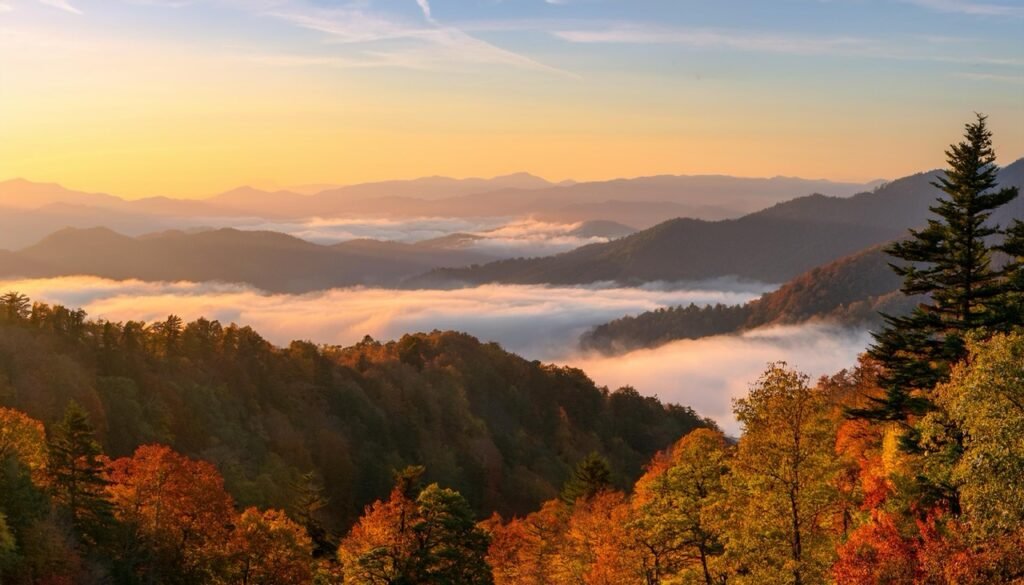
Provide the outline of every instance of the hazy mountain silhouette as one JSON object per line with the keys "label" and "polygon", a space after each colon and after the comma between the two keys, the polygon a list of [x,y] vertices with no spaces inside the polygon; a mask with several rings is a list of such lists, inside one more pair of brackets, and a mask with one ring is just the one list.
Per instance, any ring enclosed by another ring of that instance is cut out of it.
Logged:
{"label": "hazy mountain silhouette", "polygon": [[[419,285],[436,285],[496,283],[536,284],[541,283],[574,284],[607,281],[626,283],[699,280],[725,276],[735,276],[769,282],[784,282],[811,268],[906,234],[906,229],[923,225],[939,191],[931,185],[937,171],[910,176],[847,199],[813,195],[792,200],[737,219],[712,222],[693,219],[674,219],[616,241],[588,246],[551,257],[504,260],[480,266],[437,270],[411,281]],[[1002,185],[1024,185],[1024,158],[1003,169],[1000,176]],[[1024,217],[1024,201],[1018,200],[1002,209],[993,220],[1004,224],[1014,217]]]}
{"label": "hazy mountain silhouette", "polygon": [[766,179],[719,176],[657,176],[552,186],[545,188],[509,188],[431,199],[395,194],[372,198],[339,200],[332,191],[314,197],[331,198],[333,208],[324,203],[318,209],[338,213],[395,216],[477,217],[530,215],[543,219],[573,222],[599,219],[616,221],[640,227],[648,227],[671,217],[692,217],[704,219],[734,218],[805,193],[826,192],[836,196],[848,196],[863,190],[867,185],[780,177]]}
{"label": "hazy mountain silhouette", "polygon": [[19,209],[35,209],[58,203],[73,205],[84,205],[106,207],[123,201],[118,198],[110,195],[99,193],[89,193],[71,190],[54,183],[38,183],[20,179],[7,180],[0,183],[0,207]]}
{"label": "hazy mountain silhouette", "polygon": [[133,238],[104,228],[62,230],[25,249],[0,255],[0,276],[25,276],[92,275],[116,279],[215,281],[245,283],[271,292],[303,292],[357,284],[389,285],[433,267],[471,264],[491,257],[474,251],[369,240],[357,240],[331,246],[322,246],[280,233],[223,229],[187,233],[175,230]]}

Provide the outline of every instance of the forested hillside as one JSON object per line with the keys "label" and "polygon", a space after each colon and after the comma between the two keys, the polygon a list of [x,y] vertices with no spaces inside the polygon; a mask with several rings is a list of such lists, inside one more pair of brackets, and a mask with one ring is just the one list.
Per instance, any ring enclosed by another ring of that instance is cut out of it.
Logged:
{"label": "forested hillside", "polygon": [[101,444],[112,457],[129,455],[141,444],[162,442],[187,455],[212,461],[223,474],[229,491],[244,505],[289,505],[291,483],[304,473],[314,472],[324,483],[335,528],[347,525],[367,503],[388,493],[393,471],[414,464],[428,466],[428,478],[459,489],[480,514],[525,512],[556,493],[576,461],[595,450],[612,460],[617,482],[624,484],[636,477],[649,456],[692,428],[709,425],[687,408],[663,404],[627,388],[610,393],[595,386],[583,372],[525,360],[463,334],[447,332],[407,335],[397,342],[381,343],[368,339],[353,347],[319,347],[299,340],[284,348],[273,347],[250,328],[202,320],[186,324],[174,317],[153,324],[89,321],[82,311],[27,302],[22,296],[6,295],[0,308],[0,405],[17,408],[49,424],[59,419],[70,400],[83,406],[97,427]]}
{"label": "forested hillside", "polygon": [[731,333],[771,324],[794,324],[813,319],[828,320],[846,325],[877,325],[881,323],[879,311],[898,315],[908,313],[917,300],[898,294],[900,279],[890,268],[889,260],[881,247],[875,247],[811,270],[788,282],[780,288],[742,306],[719,305],[704,307],[693,305],[667,308],[624,317],[596,327],[582,336],[581,345],[585,348],[610,353],[646,347],[652,347],[678,339],[695,339],[708,336]]}
{"label": "forested hillside", "polygon": [[[873,191],[845,199],[816,195],[800,198],[733,220],[713,222],[682,218],[671,220],[617,241],[591,245],[551,257],[504,260],[478,266],[438,269],[414,280],[419,284],[455,283],[474,284],[493,282],[528,284],[545,283],[574,284],[604,281],[625,283],[698,280],[726,276],[737,276],[768,282],[783,282],[813,268],[904,235],[908,228],[924,225],[935,195],[935,172],[910,176],[887,184]],[[1000,171],[1000,183],[1009,186],[1024,186],[1024,160],[1019,160]],[[1006,226],[1011,218],[1024,218],[1022,203],[1014,202],[1000,210],[992,219]]]}

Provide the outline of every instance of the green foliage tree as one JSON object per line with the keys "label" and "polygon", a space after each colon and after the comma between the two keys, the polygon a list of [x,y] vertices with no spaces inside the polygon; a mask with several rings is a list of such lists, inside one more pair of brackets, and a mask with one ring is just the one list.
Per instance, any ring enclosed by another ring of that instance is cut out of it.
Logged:
{"label": "green foliage tree", "polygon": [[702,582],[708,585],[720,583],[724,573],[716,565],[724,550],[720,529],[714,520],[718,510],[725,502],[727,476],[729,469],[730,448],[721,432],[708,429],[698,429],[685,436],[662,458],[655,458],[647,474],[636,483],[633,501],[635,518],[626,529],[631,537],[641,545],[640,549],[649,560],[644,566],[648,583],[664,583],[673,577],[686,576],[685,583]]}
{"label": "green foliage tree", "polygon": [[998,249],[1008,256],[1009,260],[1003,269],[1002,274],[1005,280],[1005,294],[999,299],[999,303],[994,307],[998,310],[996,328],[1002,331],[1008,331],[1018,327],[1024,326],[1024,222],[1015,219],[1006,232],[1004,242]]}
{"label": "green foliage tree", "polygon": [[592,452],[577,464],[572,474],[563,487],[560,496],[563,502],[571,505],[581,498],[588,499],[603,491],[610,489],[612,486],[610,465],[606,459],[596,452]]}
{"label": "green foliage tree", "polygon": [[945,194],[931,210],[936,215],[923,230],[911,230],[909,238],[891,245],[886,251],[901,263],[893,268],[903,279],[902,291],[908,295],[928,295],[929,300],[915,308],[909,316],[884,316],[886,326],[876,337],[869,353],[884,366],[881,382],[887,391],[876,407],[855,411],[857,415],[886,420],[902,421],[913,415],[921,415],[932,407],[929,391],[948,376],[950,366],[965,356],[965,338],[970,332],[992,328],[1004,314],[993,307],[1006,290],[999,272],[992,268],[990,238],[1000,233],[999,228],[988,223],[992,212],[1016,198],[1017,188],[997,189],[998,166],[985,116],[978,115],[976,121],[966,125],[964,139],[947,150],[948,170],[933,184]]}
{"label": "green foliage tree", "polygon": [[421,492],[417,498],[417,515],[411,527],[417,545],[412,560],[412,569],[407,584],[468,585],[487,585],[492,583],[491,571],[485,559],[490,541],[488,534],[476,526],[472,510],[465,499],[458,492],[432,484]]}
{"label": "green foliage tree", "polygon": [[112,508],[106,493],[108,482],[106,461],[87,414],[77,403],[72,401],[67,405],[62,421],[52,428],[48,447],[49,457],[48,467],[54,498],[67,513],[80,535],[87,541],[94,541],[109,522]]}
{"label": "green foliage tree", "polygon": [[323,524],[323,513],[329,502],[324,493],[324,487],[314,472],[310,471],[301,475],[292,485],[292,504],[290,509],[292,516],[298,524],[304,528],[313,542],[316,555],[320,557],[331,554],[336,546],[336,542],[333,547],[329,535]]}
{"label": "green foliage tree", "polygon": [[986,538],[1019,531],[1024,524],[1024,332],[1019,331],[1008,335],[997,335],[985,343],[975,342],[969,345],[970,357],[968,361],[954,368],[951,380],[937,388],[937,402],[964,434],[963,454],[953,469],[953,480],[960,491],[963,512],[977,535]]}
{"label": "green foliage tree", "polygon": [[728,514],[721,525],[725,536],[727,554],[735,572],[734,583],[799,585],[825,582],[835,554],[835,512],[839,496],[834,482],[838,468],[834,450],[836,431],[827,391],[808,385],[808,378],[780,362],[771,366],[751,389],[748,397],[735,401],[734,414],[744,429],[732,466],[731,480],[728,485]]}

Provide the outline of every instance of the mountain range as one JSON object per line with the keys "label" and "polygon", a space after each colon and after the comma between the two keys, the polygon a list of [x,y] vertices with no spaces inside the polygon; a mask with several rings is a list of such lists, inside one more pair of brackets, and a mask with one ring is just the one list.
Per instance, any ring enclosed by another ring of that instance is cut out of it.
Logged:
{"label": "mountain range", "polygon": [[[872,191],[845,198],[811,195],[780,203],[735,220],[710,221],[688,218],[674,219],[615,241],[583,247],[550,257],[507,259],[479,266],[439,269],[415,280],[421,286],[476,285],[486,283],[536,284],[540,283],[579,284],[608,281],[630,284],[655,281],[692,281],[731,276],[769,282],[784,282],[812,268],[864,249],[905,235],[908,228],[923,226],[939,191],[931,184],[939,172],[933,171],[896,180]],[[1024,186],[1024,158],[1002,169],[999,179],[1002,186]],[[999,210],[992,220],[1004,225],[1014,218],[1024,218],[1024,200],[1019,199]]]}
{"label": "mountain range", "polygon": [[205,199],[176,199],[158,196],[126,201],[108,194],[74,191],[55,184],[13,180],[0,183],[0,248],[20,248],[64,227],[85,228],[103,226],[128,235],[201,226],[240,227],[257,219],[273,221],[341,217],[388,218],[449,217],[533,217],[547,221],[572,222],[610,219],[642,229],[673,217],[719,219],[739,216],[803,194],[818,192],[847,197],[871,185],[786,178],[754,179],[719,176],[667,176],[584,183],[555,183],[524,173],[486,179],[454,179],[439,177],[333,187],[311,194],[288,190],[268,191],[243,186]]}
{"label": "mountain range", "polygon": [[238,230],[229,228],[194,232],[170,231],[136,237],[126,236],[105,228],[76,229],[68,228],[51,235],[34,245],[18,251],[0,253],[0,274],[8,276],[37,277],[72,275],[90,275],[116,279],[137,279],[155,281],[217,281],[247,284],[267,291],[295,293],[361,284],[382,286],[393,285],[410,276],[434,267],[468,264],[492,258],[484,253],[436,242],[413,244],[361,239],[333,245],[321,245],[276,232]]}

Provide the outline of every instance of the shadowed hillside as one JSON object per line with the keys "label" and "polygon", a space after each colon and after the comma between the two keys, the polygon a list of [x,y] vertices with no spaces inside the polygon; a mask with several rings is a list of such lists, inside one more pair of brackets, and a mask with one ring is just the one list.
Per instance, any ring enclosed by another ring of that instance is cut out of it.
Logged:
{"label": "shadowed hillside", "polygon": [[14,407],[48,423],[58,420],[68,401],[75,400],[92,414],[107,453],[115,457],[130,454],[138,445],[161,442],[191,456],[214,461],[240,505],[289,505],[291,482],[312,469],[323,479],[337,528],[352,520],[366,504],[389,493],[393,471],[414,464],[427,465],[429,479],[459,488],[483,517],[493,512],[522,513],[555,495],[576,461],[595,450],[612,460],[618,483],[625,485],[639,475],[645,460],[686,432],[709,424],[687,408],[664,404],[628,389],[612,392],[599,388],[579,370],[531,362],[464,334],[447,332],[407,335],[395,342],[381,343],[368,339],[352,347],[320,347],[299,340],[284,348],[273,347],[250,328],[201,320],[186,325],[175,318],[153,324],[87,321],[83,312],[37,304],[29,310],[0,305],[0,406]]}
{"label": "shadowed hillside", "polygon": [[657,310],[618,319],[595,328],[580,338],[583,348],[610,353],[660,345],[677,339],[695,339],[708,336],[733,333],[769,324],[794,324],[813,319],[829,319],[844,324],[878,324],[878,311],[901,314],[908,312],[916,300],[899,294],[900,278],[890,269],[888,257],[879,246],[811,270],[790,281],[779,289],[743,306],[723,306],[699,307],[695,305]]}

